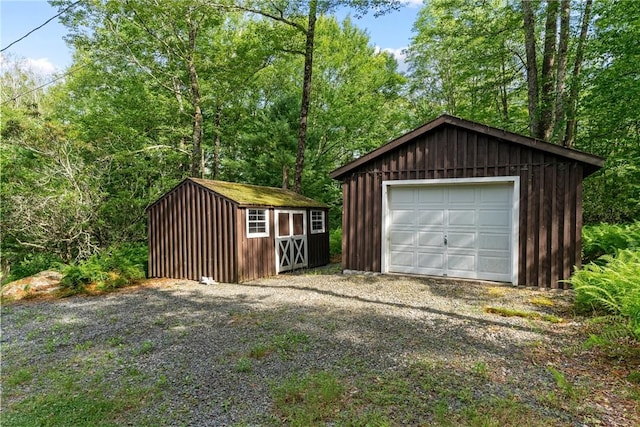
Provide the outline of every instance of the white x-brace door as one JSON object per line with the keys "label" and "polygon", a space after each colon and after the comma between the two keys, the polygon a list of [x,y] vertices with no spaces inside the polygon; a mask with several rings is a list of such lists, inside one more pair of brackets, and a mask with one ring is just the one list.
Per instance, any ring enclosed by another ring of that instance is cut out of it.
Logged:
{"label": "white x-brace door", "polygon": [[276,255],[276,268],[278,273],[308,266],[307,247],[306,222],[307,220],[305,211],[288,210],[275,210],[275,233]]}

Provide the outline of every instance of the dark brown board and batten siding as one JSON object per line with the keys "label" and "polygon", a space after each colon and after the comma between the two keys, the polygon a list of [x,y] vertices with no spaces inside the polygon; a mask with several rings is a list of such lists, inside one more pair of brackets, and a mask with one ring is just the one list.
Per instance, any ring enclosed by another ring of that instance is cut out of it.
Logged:
{"label": "dark brown board and batten siding", "polygon": [[382,181],[399,180],[520,176],[518,256],[518,284],[550,288],[567,288],[561,280],[569,278],[574,266],[580,265],[582,214],[582,179],[603,165],[601,158],[450,116],[445,115],[334,171],[331,176],[343,181],[343,269],[381,272],[382,206]]}
{"label": "dark brown board and batten siding", "polygon": [[[235,283],[276,275],[276,265],[274,227],[275,210],[305,210],[307,217],[308,268],[329,264],[328,208],[324,205],[280,189],[187,178],[163,196],[148,208],[149,277],[162,277],[197,280],[208,276],[219,282]],[[249,208],[266,209],[269,213],[269,236],[248,238],[246,234],[247,212]],[[311,234],[311,210],[322,210],[325,214],[325,233]],[[283,206],[241,204],[249,200],[261,201],[260,194],[271,193],[265,199],[272,203],[282,199]],[[230,197],[215,191],[217,189]]]}

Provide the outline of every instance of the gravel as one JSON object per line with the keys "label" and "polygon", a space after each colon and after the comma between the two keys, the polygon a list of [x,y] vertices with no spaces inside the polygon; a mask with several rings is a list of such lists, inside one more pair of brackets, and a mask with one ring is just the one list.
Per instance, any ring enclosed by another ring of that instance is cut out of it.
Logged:
{"label": "gravel", "polygon": [[[498,395],[515,394],[527,402],[530,387],[554,382],[547,369],[531,363],[528,350],[540,343],[551,345],[562,340],[571,322],[557,324],[514,317],[507,318],[483,312],[485,306],[514,308],[544,313],[546,309],[531,303],[533,297],[552,299],[555,311],[570,304],[571,293],[517,288],[502,284],[389,276],[314,274],[290,274],[243,284],[202,285],[195,282],[164,279],[149,281],[143,285],[100,296],[79,296],[60,300],[28,301],[2,307],[2,373],[26,366],[72,370],[88,360],[103,368],[104,382],[142,381],[152,385],[162,383],[139,414],[122,415],[125,422],[136,424],[145,417],[164,420],[169,425],[179,424],[209,426],[243,423],[254,425],[274,423],[270,388],[290,375],[329,370],[347,378],[367,373],[381,373],[399,370],[419,360],[447,367],[469,369],[480,364],[489,365],[493,380],[490,392]],[[261,358],[250,358],[251,350],[262,345],[271,345],[276,351]],[[251,365],[249,373],[238,368],[238,360],[249,357]],[[3,407],[21,397],[9,395],[3,398]],[[142,379],[127,374],[134,368],[143,373]]]}

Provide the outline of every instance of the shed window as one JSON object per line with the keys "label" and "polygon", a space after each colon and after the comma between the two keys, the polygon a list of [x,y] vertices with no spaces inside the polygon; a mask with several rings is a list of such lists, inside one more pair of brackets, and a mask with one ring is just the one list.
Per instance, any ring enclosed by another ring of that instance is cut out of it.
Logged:
{"label": "shed window", "polygon": [[265,237],[269,236],[268,219],[268,211],[265,209],[247,209],[247,237],[251,238],[258,237]]}
{"label": "shed window", "polygon": [[318,210],[311,210],[311,234],[321,233],[325,233],[325,212]]}

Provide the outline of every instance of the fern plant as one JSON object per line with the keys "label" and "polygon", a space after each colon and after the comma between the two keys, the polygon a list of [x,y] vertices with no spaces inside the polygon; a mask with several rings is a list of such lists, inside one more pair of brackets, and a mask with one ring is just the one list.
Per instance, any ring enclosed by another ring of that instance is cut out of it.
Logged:
{"label": "fern plant", "polygon": [[569,281],[576,293],[576,306],[581,312],[590,311],[602,314],[621,316],[626,319],[628,329],[636,339],[640,339],[640,251],[626,249],[617,251],[616,256],[605,255],[600,258],[605,265],[599,265],[595,263],[590,263],[584,266],[581,270],[577,271]]}

